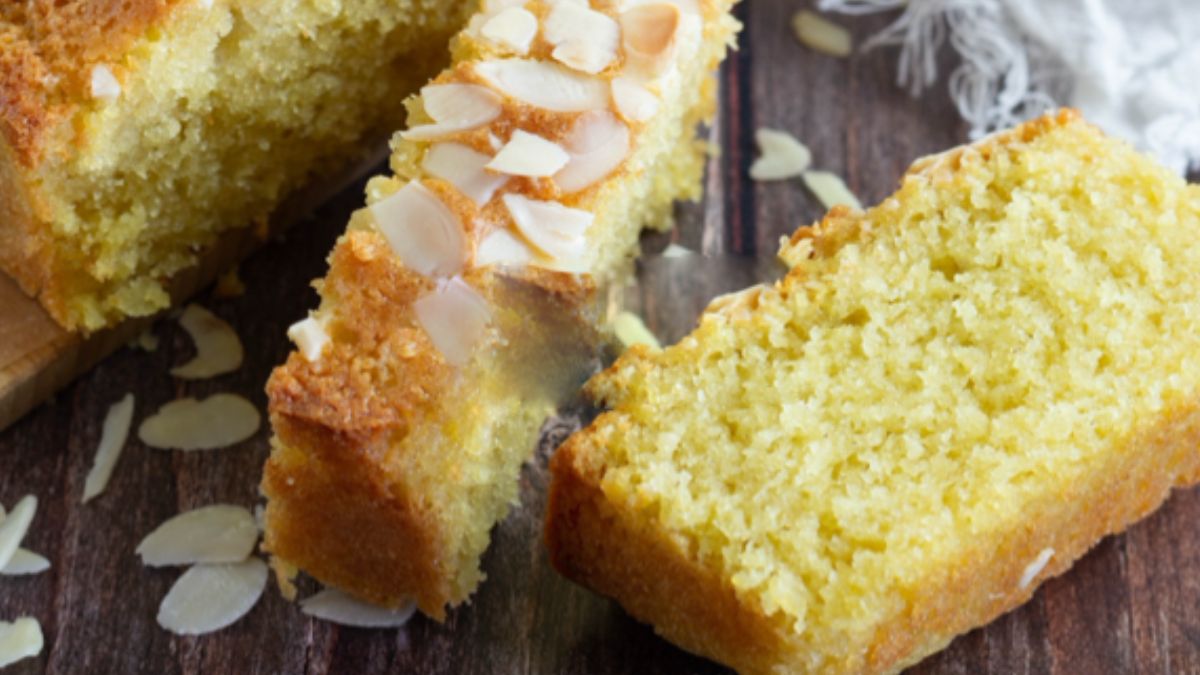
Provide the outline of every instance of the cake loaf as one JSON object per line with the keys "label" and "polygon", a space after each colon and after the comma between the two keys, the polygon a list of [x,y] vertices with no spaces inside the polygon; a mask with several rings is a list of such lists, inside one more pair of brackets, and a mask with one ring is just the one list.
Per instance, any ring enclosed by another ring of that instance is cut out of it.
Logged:
{"label": "cake loaf", "polygon": [[520,465],[532,454],[540,425],[559,400],[582,384],[596,348],[597,291],[628,273],[642,227],[667,227],[674,199],[698,196],[704,147],[695,137],[697,124],[713,109],[714,70],[734,38],[733,0],[662,2],[488,2],[454,43],[452,65],[410,102],[410,126],[393,141],[392,174],[368,184],[368,207],[356,213],[331,255],[328,274],[319,284],[321,307],[289,331],[299,348],[272,376],[268,388],[275,443],[262,480],[267,498],[265,544],[285,576],[298,567],[320,581],[381,605],[397,605],[413,598],[423,612],[440,620],[448,607],[465,601],[484,577],[479,565],[492,529],[517,499]]}
{"label": "cake loaf", "polygon": [[944,647],[952,638],[1026,601],[1044,579],[1062,572],[1105,535],[1119,531],[1159,506],[1173,487],[1195,483],[1200,462],[1200,190],[1067,111],[915,164],[894,195],[864,213],[836,207],[817,225],[799,230],[781,249],[790,270],[782,281],[714,301],[691,336],[660,352],[636,348],[591,382],[588,390],[607,410],[554,455],[546,535],[553,564],[562,574],[616,600],[672,642],[748,673],[881,673],[897,671]]}
{"label": "cake loaf", "polygon": [[168,305],[168,279],[196,263],[200,252],[231,228],[263,223],[280,200],[315,177],[327,177],[357,161],[404,120],[400,102],[446,63],[446,41],[464,24],[473,2],[429,0],[330,2],[316,0],[30,0],[0,2],[0,265],[65,328],[89,333],[128,316],[148,315]]}

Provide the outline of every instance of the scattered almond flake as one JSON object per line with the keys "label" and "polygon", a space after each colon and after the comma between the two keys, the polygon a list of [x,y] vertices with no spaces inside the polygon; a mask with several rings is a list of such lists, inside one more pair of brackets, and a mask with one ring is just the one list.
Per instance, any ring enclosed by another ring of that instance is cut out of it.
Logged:
{"label": "scattered almond flake", "polygon": [[540,177],[551,176],[567,164],[570,158],[559,145],[539,136],[517,129],[508,142],[486,166],[492,171],[517,176]]}
{"label": "scattered almond flake", "polygon": [[1019,581],[1019,589],[1026,589],[1032,582],[1044,569],[1055,553],[1054,548],[1044,548],[1038,555],[1024,570]]}
{"label": "scattered almond flake", "polygon": [[121,85],[112,72],[106,65],[97,65],[92,68],[90,82],[91,94],[93,98],[110,101],[115,100],[119,97],[122,92]]}
{"label": "scattered almond flake", "polygon": [[537,34],[539,26],[537,18],[529,11],[520,7],[509,7],[488,18],[481,28],[480,33],[485,39],[522,55],[526,54],[533,39]]}
{"label": "scattered almond flake", "polygon": [[51,565],[49,560],[39,554],[19,547],[14,553],[8,564],[0,570],[0,575],[9,576],[33,575],[46,571]]}
{"label": "scattered almond flake", "polygon": [[673,259],[686,257],[694,254],[696,252],[672,242],[660,253],[660,257],[664,258]]}
{"label": "scattered almond flake", "polygon": [[593,111],[579,116],[564,141],[570,160],[568,164],[554,176],[554,181],[562,191],[568,194],[578,192],[599,182],[611,174],[628,158],[631,148],[629,128],[608,111]]}
{"label": "scattered almond flake", "polygon": [[486,300],[466,282],[457,276],[447,280],[440,280],[435,290],[415,301],[413,307],[419,322],[429,336],[434,345],[448,362],[456,366],[464,364],[468,360],[475,345],[482,336],[492,316]]}
{"label": "scattered almond flake", "polygon": [[581,3],[561,2],[555,5],[547,17],[543,29],[546,40],[556,47],[551,54],[558,61],[576,70],[590,74],[596,74],[602,71],[617,58],[620,36],[620,27],[612,18]]}
{"label": "scattered almond flake", "polygon": [[430,140],[481,127],[495,120],[502,113],[502,103],[496,93],[485,87],[479,85],[454,83],[428,85],[421,90],[422,101],[425,112],[434,120],[433,124],[415,126],[400,134],[402,138],[414,140]]}
{"label": "scattered almond flake", "polygon": [[659,106],[659,98],[634,78],[626,76],[618,76],[611,81],[612,95],[617,112],[627,121],[635,123],[647,121],[657,113]]}
{"label": "scattered almond flake", "polygon": [[243,346],[237,334],[229,324],[206,309],[196,304],[189,304],[179,319],[179,323],[190,335],[197,349],[197,354],[192,360],[170,370],[172,376],[184,379],[204,379],[235,371],[241,366],[244,356]]}
{"label": "scattered almond flake", "polygon": [[[422,168],[431,176],[445,180],[474,202],[477,206],[482,207],[488,203],[496,192],[509,180],[509,176],[497,175],[484,169],[492,158],[463,144],[445,142],[432,145],[423,157]],[[502,147],[500,141],[496,139],[496,148]]]}
{"label": "scattered almond flake", "polygon": [[156,351],[159,345],[159,337],[153,333],[151,329],[147,329],[138,335],[136,339],[130,343],[131,347],[139,348],[147,352],[152,352]]}
{"label": "scattered almond flake", "polygon": [[27,658],[36,656],[41,653],[44,643],[44,639],[40,625],[35,618],[28,617],[22,617],[11,623],[0,621],[0,669]]}
{"label": "scattered almond flake", "polygon": [[854,194],[850,192],[840,177],[830,172],[824,171],[805,171],[802,176],[808,188],[822,203],[828,209],[836,205],[845,205],[861,211],[862,205]]}
{"label": "scattered almond flake", "polygon": [[793,15],[792,26],[798,40],[806,46],[816,51],[836,57],[843,58],[847,57],[852,53],[853,47],[850,33],[844,28],[811,11],[803,10]]}
{"label": "scattered almond flake", "polygon": [[628,311],[621,311],[609,322],[617,338],[626,350],[637,344],[645,345],[653,349],[660,349],[661,345],[655,336],[648,328],[640,317]]}
{"label": "scattered almond flake", "polygon": [[759,284],[737,291],[721,295],[712,299],[705,310],[705,314],[722,314],[728,316],[741,316],[757,306],[758,300],[761,294],[768,287],[763,284]]}
{"label": "scattered almond flake", "polygon": [[195,635],[213,632],[231,625],[250,611],[261,596],[267,582],[268,570],[266,564],[258,558],[251,558],[242,562],[212,565],[202,564],[191,567],[175,583],[160,604],[157,619],[160,626],[178,635]]}
{"label": "scattered almond flake", "polygon": [[553,259],[566,261],[579,257],[585,252],[586,242],[584,234],[595,218],[591,212],[566,207],[558,203],[533,200],[517,194],[511,193],[503,196],[503,201],[520,233],[541,252]]}
{"label": "scattered almond flake", "polygon": [[300,602],[302,612],[315,618],[346,626],[366,628],[397,628],[406,624],[416,611],[415,602],[409,602],[398,608],[387,608],[369,604],[352,597],[341,591],[333,588],[327,588]]}
{"label": "scattered almond flake", "polygon": [[260,533],[265,532],[266,526],[266,507],[262,504],[257,504],[253,511],[253,515],[256,527]]}
{"label": "scattered almond flake", "polygon": [[506,228],[502,228],[492,232],[479,244],[475,256],[475,265],[482,267],[493,265],[512,267],[520,267],[529,263],[533,257],[533,253],[527,245]]}
{"label": "scattered almond flake", "polygon": [[244,283],[240,277],[238,268],[234,267],[219,276],[215,286],[214,292],[216,296],[223,298],[234,298],[243,296],[246,292],[246,288]]}
{"label": "scattered almond flake", "polygon": [[13,510],[0,524],[0,569],[6,568],[18,549],[28,530],[37,509],[37,498],[32,495],[26,495],[16,505]]}
{"label": "scattered almond flake", "polygon": [[679,7],[672,3],[662,2],[634,6],[621,14],[620,22],[623,38],[623,45],[626,57],[637,69],[651,76],[656,76],[665,70],[673,54],[681,16]]}
{"label": "scattered almond flake", "polygon": [[257,409],[246,398],[233,394],[221,393],[202,400],[184,398],[166,404],[140,425],[138,433],[140,440],[147,445],[158,449],[199,450],[224,448],[248,439],[256,433],[261,423],[261,417]]}
{"label": "scattered almond flake", "polygon": [[600,79],[576,73],[556,64],[528,59],[502,59],[481,62],[474,65],[475,72],[488,83],[501,92],[517,100],[554,112],[580,112],[607,108],[609,101],[609,86]]}
{"label": "scattered almond flake", "polygon": [[318,361],[326,345],[331,341],[323,323],[318,319],[310,316],[291,325],[287,331],[287,336],[297,347],[305,360],[312,362]]}
{"label": "scattered almond flake", "polygon": [[393,194],[373,204],[369,208],[385,238],[406,266],[426,276],[450,276],[458,273],[462,267],[466,244],[462,225],[457,215],[434,193],[415,179]]}
{"label": "scattered almond flake", "polygon": [[119,459],[128,438],[135,406],[135,399],[133,393],[127,393],[123,398],[108,409],[102,427],[102,432],[92,467],[85,480],[82,502],[86,503],[103,492]]}
{"label": "scattered almond flake", "polygon": [[166,521],[143,539],[135,550],[145,565],[155,567],[201,563],[227,563],[244,561],[252,553],[260,532],[250,511],[241,506],[218,504],[200,508],[180,514]]}
{"label": "scattered almond flake", "polygon": [[810,150],[792,135],[785,131],[766,128],[761,128],[756,131],[756,141],[759,147],[760,155],[751,166],[749,173],[754,180],[763,181],[778,180],[799,177],[810,167],[812,158]]}

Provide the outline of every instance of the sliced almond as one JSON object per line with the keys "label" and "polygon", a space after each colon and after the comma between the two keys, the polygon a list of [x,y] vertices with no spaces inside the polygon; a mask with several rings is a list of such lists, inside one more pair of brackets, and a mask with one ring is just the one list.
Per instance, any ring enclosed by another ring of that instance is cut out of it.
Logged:
{"label": "sliced almond", "polygon": [[586,245],[585,232],[594,220],[593,213],[564,206],[558,203],[533,200],[517,194],[505,194],[503,200],[518,230],[526,240],[544,254],[555,260],[566,261],[577,259],[585,253]]}
{"label": "sliced almond", "polygon": [[620,22],[623,38],[623,46],[626,57],[635,68],[650,76],[661,74],[668,66],[673,56],[681,19],[680,8],[674,4],[665,2],[633,6],[621,14]]}
{"label": "sliced almond", "polygon": [[314,363],[318,361],[325,347],[331,341],[323,323],[318,319],[310,316],[293,324],[287,329],[287,336],[294,343],[305,360]]}
{"label": "sliced almond", "polygon": [[654,349],[661,349],[661,344],[639,316],[627,311],[622,311],[611,320],[610,324],[616,337],[624,348],[628,349],[635,345],[641,344]]}
{"label": "sliced almond", "polygon": [[695,252],[687,248],[672,242],[660,253],[660,258],[673,259],[683,258],[695,254]]}
{"label": "sliced almond", "polygon": [[428,85],[421,90],[422,102],[425,112],[434,120],[433,124],[417,126],[401,133],[401,137],[412,140],[431,140],[481,127],[495,120],[502,113],[502,103],[496,93],[480,85],[452,83]]}
{"label": "sliced almond", "polygon": [[192,567],[179,578],[160,604],[157,619],[160,626],[178,635],[196,635],[214,632],[232,624],[249,612],[261,596],[267,581],[268,567],[256,557],[238,563],[210,565],[203,564]]}
{"label": "sliced almond", "polygon": [[1045,568],[1055,553],[1054,548],[1044,548],[1038,555],[1024,570],[1018,584],[1018,588],[1022,590],[1029,586]]}
{"label": "sliced almond", "polygon": [[533,254],[529,247],[521,240],[510,232],[507,228],[492,231],[478,246],[475,257],[475,265],[482,267],[493,265],[509,267],[521,267],[529,263],[533,259]]}
{"label": "sliced almond", "polygon": [[261,417],[257,409],[245,398],[232,394],[217,394],[203,400],[185,398],[170,402],[160,408],[157,413],[143,421],[138,430],[139,439],[148,446],[161,449],[200,450],[224,448],[248,439],[256,433],[261,423]]}
{"label": "sliced almond", "polygon": [[457,366],[465,363],[493,317],[486,301],[474,288],[457,276],[439,283],[435,291],[418,299],[413,305],[418,321],[447,362]]}
{"label": "sliced almond", "polygon": [[11,623],[0,621],[0,669],[22,660],[40,654],[44,645],[44,639],[40,625],[35,618],[28,617],[22,617]]}
{"label": "sliced almond", "polygon": [[37,498],[32,495],[26,495],[16,505],[13,510],[0,524],[0,569],[6,568],[17,551],[29,528],[37,509]]}
{"label": "sliced almond", "polygon": [[122,92],[121,85],[109,68],[104,65],[97,65],[92,68],[90,79],[90,90],[93,98],[109,101],[117,100]]}
{"label": "sliced almond", "polygon": [[300,602],[302,612],[313,617],[341,625],[365,628],[397,628],[406,624],[416,611],[415,603],[409,602],[398,608],[386,608],[369,604],[352,597],[337,589],[327,588]]}
{"label": "sliced almond", "polygon": [[749,171],[751,178],[759,181],[780,180],[801,176],[811,165],[812,156],[810,150],[792,135],[784,131],[765,128],[756,130],[756,140],[761,155],[754,161]]}
{"label": "sliced almond", "polygon": [[206,309],[195,304],[189,304],[179,319],[181,326],[188,332],[196,346],[197,355],[190,361],[169,371],[172,376],[187,379],[204,379],[231,372],[240,367],[244,357],[244,351],[238,335],[229,324]]}
{"label": "sliced almond", "polygon": [[[497,175],[484,169],[492,158],[459,143],[444,142],[432,145],[426,153],[422,163],[423,169],[432,176],[445,180],[474,202],[477,206],[482,207],[490,201],[495,192],[509,180],[508,176]],[[498,139],[496,147],[500,147]]]}
{"label": "sliced almond", "polygon": [[631,148],[630,129],[611,113],[604,111],[593,111],[579,116],[564,142],[571,161],[554,176],[554,181],[564,193],[571,194],[590,187],[612,174],[629,156]]}
{"label": "sliced almond", "polygon": [[9,576],[18,576],[39,574],[50,568],[50,561],[43,556],[19,547],[14,553],[8,564],[0,570],[0,575]]}
{"label": "sliced almond", "polygon": [[634,78],[627,76],[618,76],[612,80],[611,85],[613,101],[617,112],[629,122],[638,123],[647,121],[657,113],[660,104],[657,96]]}
{"label": "sliced almond", "polygon": [[385,238],[406,266],[426,276],[449,276],[457,273],[462,267],[466,243],[462,225],[457,215],[439,199],[437,195],[417,181],[411,181],[395,193],[371,205],[369,209]]}
{"label": "sliced almond", "polygon": [[793,15],[792,26],[797,38],[801,43],[818,52],[841,58],[847,57],[852,53],[853,47],[852,41],[849,31],[842,27],[809,10],[803,10]]}
{"label": "sliced almond", "polygon": [[135,406],[133,393],[129,393],[119,401],[111,406],[107,412],[103,423],[101,435],[92,468],[86,476],[82,502],[86,503],[103,492],[109,481],[115,466],[127,441]]}
{"label": "sliced almond", "polygon": [[560,146],[540,136],[516,129],[508,142],[486,166],[489,170],[515,176],[542,177],[553,175],[565,166],[570,158]]}
{"label": "sliced almond", "polygon": [[555,5],[547,17],[543,29],[546,40],[556,47],[551,54],[555,59],[573,69],[590,74],[595,74],[602,71],[617,58],[620,38],[620,28],[616,21],[602,13],[591,9],[585,4],[562,2]]}
{"label": "sliced almond", "polygon": [[862,207],[858,199],[847,187],[840,177],[830,172],[824,171],[805,171],[802,176],[808,188],[822,203],[828,209],[836,205],[845,205],[861,211]]}
{"label": "sliced almond", "polygon": [[526,54],[533,39],[537,34],[539,28],[537,17],[523,7],[510,7],[500,11],[486,20],[480,28],[480,33],[484,38],[493,43],[521,55]]}
{"label": "sliced almond", "polygon": [[524,59],[502,59],[477,63],[474,67],[477,74],[497,90],[515,99],[537,107],[556,112],[580,112],[607,108],[609,101],[609,89],[605,82],[597,78],[577,73],[556,64],[541,61]]}
{"label": "sliced almond", "polygon": [[220,504],[200,508],[180,514],[164,522],[141,541],[136,550],[145,565],[155,567],[201,563],[222,563],[243,561],[252,553],[260,533],[253,515],[244,507]]}

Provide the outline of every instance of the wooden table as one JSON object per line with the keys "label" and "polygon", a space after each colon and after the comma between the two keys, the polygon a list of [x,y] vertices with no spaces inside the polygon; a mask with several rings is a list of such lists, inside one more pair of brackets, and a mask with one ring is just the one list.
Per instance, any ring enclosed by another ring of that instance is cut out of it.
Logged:
{"label": "wooden table", "polygon": [[[0,579],[0,619],[29,613],[40,619],[48,641],[42,656],[11,668],[8,673],[260,673],[276,675],[339,673],[716,673],[724,669],[677,650],[608,602],[563,580],[548,567],[540,536],[550,437],[522,476],[522,505],[498,528],[484,565],[489,577],[469,606],[455,610],[443,625],[419,617],[398,632],[346,629],[308,619],[271,589],[248,617],[220,633],[195,639],[172,636],[155,625],[156,607],[180,571],[143,569],[132,551],[142,536],[179,511],[217,502],[255,504],[261,464],[268,451],[266,430],[236,448],[187,454],[157,451],[131,440],[106,494],[84,508],[79,499],[105,411],[128,390],[136,394],[138,420],[177,396],[239,391],[264,408],[263,382],[290,349],[283,330],[316,300],[307,282],[322,273],[324,256],[362,194],[360,182],[241,267],[249,292],[237,299],[199,299],[239,328],[249,359],[239,372],[196,384],[173,381],[166,370],[190,357],[190,340],[170,321],[155,328],[163,343],[153,354],[124,348],[0,436],[0,501],[11,507],[24,493],[37,493],[42,505],[26,545],[52,559],[52,570],[36,577]],[[868,204],[887,195],[912,159],[963,141],[966,132],[944,94],[944,84],[922,101],[911,100],[893,85],[895,55],[875,52],[842,61],[810,52],[796,44],[786,26],[795,0],[749,0],[739,11],[747,25],[739,51],[725,67],[721,115],[711,134],[723,150],[710,164],[704,203],[680,207],[674,241],[712,257],[711,261],[647,259],[642,266],[642,289],[633,295],[660,336],[671,341],[685,333],[708,297],[778,273],[771,261],[779,236],[820,216],[821,208],[797,181],[755,185],[744,174],[754,152],[753,131],[762,125],[788,129],[811,145],[818,165],[847,177],[849,186]],[[1046,582],[1031,602],[985,628],[971,632],[913,670],[919,673],[1200,673],[1200,491],[1184,490],[1160,511],[1121,536],[1107,539],[1063,577]],[[855,23],[858,38],[884,25],[879,18]],[[660,251],[668,237],[647,238],[646,251]]]}

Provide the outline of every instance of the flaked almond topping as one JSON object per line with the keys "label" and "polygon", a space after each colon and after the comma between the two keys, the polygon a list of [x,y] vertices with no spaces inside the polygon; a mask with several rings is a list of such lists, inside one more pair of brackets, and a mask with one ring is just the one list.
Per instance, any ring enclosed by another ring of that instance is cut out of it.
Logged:
{"label": "flaked almond topping", "polygon": [[801,176],[811,165],[812,155],[808,148],[786,131],[763,128],[756,131],[756,139],[760,152],[760,157],[755,160],[749,171],[751,178],[760,181],[779,180]]}
{"label": "flaked almond topping", "polygon": [[203,400],[184,398],[165,404],[152,416],[143,421],[138,430],[139,439],[148,446],[161,449],[200,450],[224,448],[248,439],[256,433],[261,423],[261,416],[255,407],[243,397],[232,394],[217,394]]}
{"label": "flaked almond topping", "polygon": [[136,550],[145,565],[154,567],[203,563],[222,563],[243,561],[252,553],[260,532],[253,516],[245,507],[218,504],[200,508],[178,515],[164,522],[141,541]]}
{"label": "flaked almond topping", "polygon": [[401,137],[412,140],[432,140],[484,126],[499,117],[502,111],[502,103],[496,93],[480,85],[453,83],[428,85],[421,90],[422,102],[425,112],[434,120],[433,124],[417,126],[401,133]]}
{"label": "flaked almond topping", "polygon": [[206,309],[195,304],[189,304],[179,319],[180,325],[189,333],[197,349],[197,355],[186,364],[174,368],[169,372],[172,376],[187,379],[204,379],[231,372],[240,367],[244,357],[243,347],[237,334],[229,324]]}
{"label": "flaked almond topping", "polygon": [[862,207],[858,199],[847,187],[840,177],[830,172],[824,171],[805,171],[802,176],[808,188],[822,203],[828,209],[836,205],[845,205],[861,211]]}
{"label": "flaked almond topping", "polygon": [[508,267],[520,267],[529,263],[533,257],[533,253],[525,243],[511,233],[508,228],[494,230],[479,244],[475,256],[475,265],[482,267],[497,265]]}
{"label": "flaked almond topping", "polygon": [[331,341],[322,321],[310,316],[291,325],[287,331],[287,336],[294,343],[305,360],[311,363],[319,361],[324,348]]}
{"label": "flaked almond topping", "polygon": [[599,73],[616,59],[620,38],[620,28],[616,21],[604,14],[591,9],[584,4],[561,2],[555,5],[546,19],[543,29],[546,40],[556,47],[551,54],[555,59],[571,68],[590,74]]}
{"label": "flaked almond topping", "polygon": [[419,273],[428,276],[449,276],[457,273],[462,267],[466,242],[462,226],[456,214],[431,191],[418,181],[411,181],[395,193],[371,205],[369,209],[385,238],[404,264]]}
{"label": "flaked almond topping", "polygon": [[1026,589],[1033,581],[1045,568],[1055,553],[1054,548],[1044,548],[1038,555],[1024,570],[1018,584],[1019,589]]}
{"label": "flaked almond topping", "polygon": [[677,259],[686,257],[695,254],[695,252],[687,248],[672,242],[660,253],[660,258],[673,259]]}
{"label": "flaked almond topping", "polygon": [[413,305],[418,321],[429,336],[434,345],[447,361],[455,366],[464,364],[469,358],[475,345],[483,335],[492,315],[485,299],[460,277],[454,277],[448,280],[440,281],[435,291],[420,298]]}
{"label": "flaked almond topping", "polygon": [[18,502],[11,513],[0,523],[0,569],[7,567],[25,536],[36,512],[37,506],[37,498],[32,495],[27,495]]}
{"label": "flaked almond topping", "polygon": [[617,112],[627,121],[637,123],[647,121],[657,113],[660,104],[658,97],[637,80],[628,76],[618,76],[612,80],[611,85],[613,101]]}
{"label": "flaked almond topping", "polygon": [[578,259],[585,253],[586,245],[585,232],[594,220],[593,213],[567,207],[559,203],[533,200],[517,194],[510,193],[503,196],[503,201],[521,235],[541,252],[552,259],[565,262]]}
{"label": "flaked almond topping", "polygon": [[727,316],[741,317],[745,316],[758,305],[758,300],[767,286],[760,284],[742,290],[729,293],[714,298],[705,310],[705,314],[719,314]]}
{"label": "flaked almond topping", "polygon": [[337,589],[327,588],[300,602],[301,610],[306,615],[341,625],[366,628],[396,628],[405,625],[415,612],[416,608],[415,603],[409,602],[397,608],[387,608],[369,604],[352,597]]}
{"label": "flaked almond topping", "polygon": [[117,99],[122,92],[121,85],[109,68],[104,65],[95,65],[91,71],[90,84],[91,94],[93,98],[110,101]]}
{"label": "flaked almond topping", "polygon": [[0,570],[0,575],[9,576],[19,576],[40,574],[50,568],[50,561],[43,556],[19,547],[14,553],[7,566]]}
{"label": "flaked almond topping", "polygon": [[[459,143],[442,142],[432,145],[423,158],[422,167],[429,175],[447,181],[481,208],[488,203],[496,191],[508,181],[509,177],[489,172],[485,168],[492,158]],[[502,147],[497,138],[497,148]]]}
{"label": "flaked almond topping", "polygon": [[500,11],[486,20],[480,29],[480,34],[489,41],[521,55],[526,54],[533,39],[537,34],[539,28],[537,18],[529,11],[521,7],[510,7]]}
{"label": "flaked almond topping", "polygon": [[564,140],[571,161],[553,177],[555,182],[563,192],[569,194],[583,190],[604,179],[612,173],[628,158],[631,148],[629,128],[608,111],[593,111],[579,116],[569,134]]}
{"label": "flaked almond topping", "polygon": [[11,623],[0,621],[0,669],[17,662],[40,654],[44,645],[44,639],[40,625],[35,618],[28,617],[22,617]]}
{"label": "flaked almond topping", "polygon": [[672,3],[661,2],[635,6],[622,13],[620,19],[625,55],[637,68],[652,76],[660,74],[668,66],[674,50],[676,37],[680,24],[680,8]]}
{"label": "flaked almond topping", "polygon": [[639,316],[627,311],[621,311],[610,322],[613,331],[618,340],[624,348],[628,349],[635,345],[641,344],[656,350],[661,348],[661,344]]}
{"label": "flaked almond topping", "polygon": [[853,47],[850,33],[844,28],[811,11],[803,10],[794,15],[792,22],[792,26],[798,40],[803,44],[816,51],[833,56],[843,58],[851,54]]}
{"label": "flaked almond topping", "polygon": [[497,90],[515,99],[537,107],[556,112],[580,112],[607,108],[609,100],[609,91],[605,82],[597,78],[577,73],[553,63],[524,59],[502,59],[477,63],[474,67],[477,74]]}
{"label": "flaked almond topping", "polygon": [[119,401],[110,407],[103,422],[101,438],[96,453],[92,468],[86,476],[82,502],[86,503],[103,492],[109,481],[115,466],[127,441],[135,406],[133,393],[128,393]]}
{"label": "flaked almond topping", "polygon": [[544,177],[553,175],[565,166],[570,158],[560,146],[540,136],[517,129],[508,142],[485,167],[496,172],[517,176]]}
{"label": "flaked almond topping", "polygon": [[255,557],[238,563],[209,565],[203,564],[192,567],[178,579],[160,604],[157,619],[160,626],[178,635],[195,635],[213,632],[231,625],[250,611],[261,596],[267,582],[268,568],[264,562]]}

